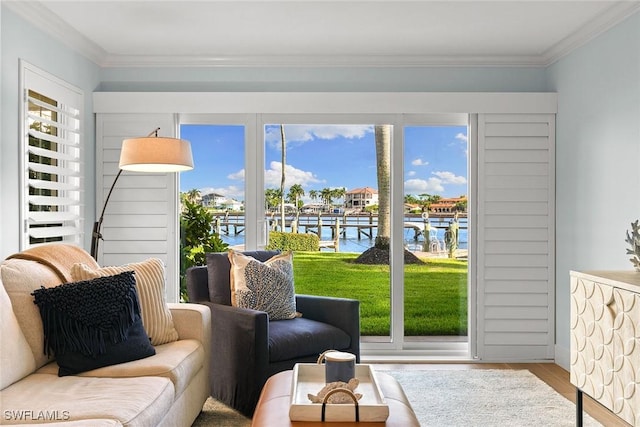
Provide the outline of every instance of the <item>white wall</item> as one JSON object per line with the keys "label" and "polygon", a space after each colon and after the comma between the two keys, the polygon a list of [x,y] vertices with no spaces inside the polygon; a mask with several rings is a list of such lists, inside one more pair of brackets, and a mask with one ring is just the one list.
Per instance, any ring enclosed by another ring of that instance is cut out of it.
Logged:
{"label": "white wall", "polygon": [[84,90],[85,94],[86,119],[84,123],[84,129],[86,145],[84,153],[86,165],[85,185],[88,190],[85,196],[85,210],[88,220],[85,226],[85,247],[89,249],[90,235],[95,209],[95,198],[92,190],[95,186],[95,126],[92,111],[92,93],[99,85],[99,69],[95,64],[38,30],[11,11],[2,5],[1,20],[1,86],[0,167],[0,209],[2,213],[0,224],[0,260],[19,250],[19,179],[20,173],[18,169],[19,153],[19,59],[23,59],[67,82]]}
{"label": "white wall", "polygon": [[334,91],[355,92],[546,92],[545,72],[543,68],[527,67],[477,67],[387,68],[383,67],[365,68],[272,68],[224,68],[102,68],[100,90],[114,92],[141,91],[160,91],[251,92],[329,92]]}
{"label": "white wall", "polygon": [[569,290],[569,270],[602,269],[633,269],[626,254],[625,233],[632,221],[640,218],[640,12],[548,68],[549,90],[558,92],[558,103],[556,150],[556,229],[556,360],[566,369],[569,365],[569,317],[570,313]]}

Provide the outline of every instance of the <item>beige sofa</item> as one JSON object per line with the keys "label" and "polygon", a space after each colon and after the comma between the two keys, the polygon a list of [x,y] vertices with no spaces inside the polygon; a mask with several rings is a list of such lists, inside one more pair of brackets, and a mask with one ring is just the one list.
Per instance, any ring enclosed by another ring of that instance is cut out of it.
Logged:
{"label": "beige sofa", "polygon": [[206,306],[195,304],[168,304],[179,340],[155,346],[156,354],[147,358],[96,369],[76,375],[59,377],[56,361],[46,356],[44,351],[42,319],[30,293],[41,286],[50,287],[63,283],[71,262],[80,260],[97,267],[90,255],[76,247],[73,251],[74,257],[65,256],[66,247],[62,247],[61,256],[53,260],[31,259],[27,256],[7,259],[0,264],[0,361],[0,425],[22,425],[52,423],[57,426],[190,426],[201,410],[209,394],[208,376],[210,355],[210,311]]}

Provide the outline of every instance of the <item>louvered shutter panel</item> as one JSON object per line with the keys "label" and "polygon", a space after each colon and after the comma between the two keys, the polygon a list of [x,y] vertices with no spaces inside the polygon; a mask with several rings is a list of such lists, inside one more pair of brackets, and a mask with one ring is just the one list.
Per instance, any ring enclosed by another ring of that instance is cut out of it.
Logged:
{"label": "louvered shutter panel", "polygon": [[552,359],[554,354],[554,174],[555,116],[546,114],[479,114],[478,119],[478,257],[477,261],[478,301],[478,358],[485,360],[531,360]]}
{"label": "louvered shutter panel", "polygon": [[82,152],[82,120],[83,92],[26,63],[21,63],[23,79],[22,88],[24,94],[22,114],[25,138],[23,154],[24,163],[23,208],[24,231],[21,246],[24,249],[46,243],[63,241],[69,243],[82,244],[84,221],[83,197]]}
{"label": "louvered shutter panel", "polygon": [[[101,266],[116,266],[134,262],[140,262],[152,257],[161,259],[166,266],[167,280],[166,294],[169,302],[177,302],[179,293],[178,274],[179,261],[177,200],[178,194],[177,184],[178,174],[172,173],[145,173],[124,171],[119,178],[106,208],[102,229],[103,240],[99,245],[98,261]],[[174,136],[175,127],[173,114],[101,114],[97,115],[96,134],[96,184],[97,188],[96,211],[98,216],[103,208],[104,201],[119,170],[119,159],[122,141],[127,138],[146,136],[160,126],[159,136]]]}

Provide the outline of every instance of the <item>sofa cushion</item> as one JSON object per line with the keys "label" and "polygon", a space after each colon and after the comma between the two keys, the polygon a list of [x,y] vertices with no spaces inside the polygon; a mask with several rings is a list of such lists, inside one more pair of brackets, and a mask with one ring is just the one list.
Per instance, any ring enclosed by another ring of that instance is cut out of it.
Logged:
{"label": "sofa cushion", "polygon": [[[208,279],[209,299],[213,303],[231,306],[230,272],[231,266],[230,261],[226,252],[218,253],[206,253]],[[247,251],[242,253],[263,262],[280,253],[279,251]]]}
{"label": "sofa cushion", "polygon": [[14,314],[10,299],[0,279],[0,386],[0,390],[33,372],[36,368],[36,363],[31,350],[17,320]]}
{"label": "sofa cushion", "polygon": [[269,357],[271,363],[308,356],[319,355],[326,350],[331,349],[338,350],[348,348],[351,342],[349,335],[337,327],[302,317],[284,321],[269,321]]}
{"label": "sofa cushion", "polygon": [[[180,396],[205,363],[205,355],[204,350],[200,342],[196,340],[186,339],[165,344],[155,347],[156,354],[147,358],[99,368],[78,374],[78,376],[91,377],[122,378],[144,376],[158,376],[170,379],[174,385],[176,398]],[[58,367],[55,361],[38,369],[37,373],[56,374]]]}
{"label": "sofa cushion", "polygon": [[45,354],[44,347],[42,321],[37,307],[33,302],[32,292],[42,286],[49,287],[60,285],[61,279],[49,267],[33,261],[20,259],[9,259],[2,262],[0,266],[0,276],[11,301],[15,315],[29,345],[36,363],[36,369],[46,364],[52,359]]}
{"label": "sofa cushion", "polygon": [[[67,421],[85,421],[87,425],[93,425],[91,420],[96,419],[110,418],[118,420],[121,424],[133,427],[145,427],[158,425],[170,409],[174,400],[174,391],[172,383],[167,378],[155,377],[120,378],[98,378],[73,376],[59,377],[55,375],[33,373],[3,390],[0,402],[0,413],[4,414],[8,411],[27,413],[37,413],[41,411],[54,411],[67,417]],[[43,422],[46,420],[24,420],[11,420],[15,424],[26,424]]]}
{"label": "sofa cushion", "polygon": [[59,376],[71,375],[88,370],[147,357],[156,353],[142,325],[134,275],[130,270],[113,276],[101,277],[90,280],[63,284],[55,287],[34,290],[35,303],[39,307],[43,323],[46,350],[55,353],[59,369]]}
{"label": "sofa cushion", "polygon": [[293,272],[293,252],[286,252],[275,256],[264,262],[259,261],[254,258],[236,251],[230,250],[228,254],[231,265],[230,285],[232,306],[266,312],[271,320],[292,319],[296,317],[296,305]]}
{"label": "sofa cushion", "polygon": [[166,281],[164,264],[160,259],[152,258],[145,261],[118,266],[94,268],[83,263],[75,264],[71,269],[71,274],[74,280],[85,280],[117,274],[126,271],[134,271],[136,275],[136,283],[140,300],[142,319],[143,324],[154,346],[177,340],[178,334],[174,326],[171,313],[167,306],[165,296],[165,287]]}

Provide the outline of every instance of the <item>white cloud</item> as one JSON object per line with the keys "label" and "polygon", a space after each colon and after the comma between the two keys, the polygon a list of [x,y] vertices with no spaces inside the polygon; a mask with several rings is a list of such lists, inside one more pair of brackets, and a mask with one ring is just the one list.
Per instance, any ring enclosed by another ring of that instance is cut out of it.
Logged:
{"label": "white cloud", "polygon": [[416,159],[415,159],[410,163],[414,166],[425,166],[429,164],[429,162],[427,161],[425,161],[420,158]]}
{"label": "white cloud", "polygon": [[245,175],[245,170],[243,169],[239,170],[239,171],[228,175],[227,178],[233,180],[244,181]]}
{"label": "white cloud", "polygon": [[[285,138],[287,143],[292,142],[305,142],[320,139],[328,140],[340,137],[351,139],[359,139],[364,137],[365,135],[374,131],[374,127],[367,125],[285,125]],[[272,145],[279,145],[281,141],[280,126],[273,126],[266,129],[265,140]]]}
{"label": "white cloud", "polygon": [[[289,187],[295,184],[300,184],[303,188],[311,184],[322,183],[323,181],[314,176],[313,172],[309,172],[298,169],[290,165],[285,165],[285,187]],[[269,166],[269,169],[265,169],[265,185],[268,189],[274,187],[279,188],[281,179],[282,163],[280,162],[272,161]]]}
{"label": "white cloud", "polygon": [[468,142],[468,136],[462,133],[458,133],[455,137],[456,139],[461,141]]}
{"label": "white cloud", "polygon": [[404,185],[405,193],[408,194],[438,193],[442,193],[445,190],[440,179],[435,177],[431,177],[426,180],[420,179],[410,179],[405,181]]}
{"label": "white cloud", "polygon": [[445,184],[455,184],[459,185],[466,184],[467,182],[466,178],[462,176],[458,176],[451,172],[445,171],[437,171],[432,174],[436,176]]}
{"label": "white cloud", "polygon": [[[206,194],[215,193],[231,199],[240,200],[244,200],[244,185],[229,185],[225,187],[208,187],[199,189],[200,195],[204,196]],[[244,182],[244,169],[240,169],[239,171],[226,176],[231,180],[236,181]]]}
{"label": "white cloud", "polygon": [[407,176],[411,177],[416,175],[416,171],[408,171],[407,174]]}

